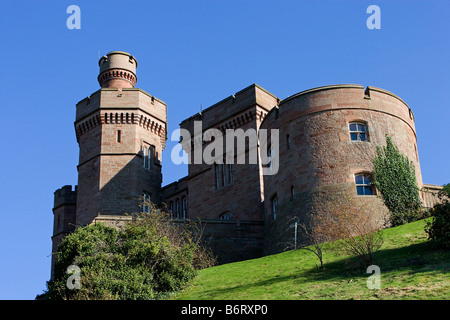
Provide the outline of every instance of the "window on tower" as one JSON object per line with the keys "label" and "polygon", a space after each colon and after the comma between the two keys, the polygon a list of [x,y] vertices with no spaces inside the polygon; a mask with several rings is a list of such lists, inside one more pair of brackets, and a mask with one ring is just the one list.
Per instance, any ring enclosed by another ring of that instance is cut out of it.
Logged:
{"label": "window on tower", "polygon": [[144,145],[143,150],[143,167],[146,168],[147,166],[147,149]]}
{"label": "window on tower", "polygon": [[152,162],[155,152],[154,146],[150,145],[151,146],[143,146],[142,148],[143,166],[146,169],[150,170],[152,166]]}
{"label": "window on tower", "polygon": [[147,169],[151,169],[152,152],[152,147],[149,147],[147,151]]}
{"label": "window on tower", "polygon": [[369,136],[368,130],[367,123],[359,122],[351,122],[350,124],[349,122],[349,127],[350,137],[352,141],[368,141],[368,134]]}
{"label": "window on tower", "polygon": [[375,195],[374,188],[371,182],[371,178],[369,174],[363,173],[365,174],[356,174],[355,176],[355,180],[357,192],[357,195]]}

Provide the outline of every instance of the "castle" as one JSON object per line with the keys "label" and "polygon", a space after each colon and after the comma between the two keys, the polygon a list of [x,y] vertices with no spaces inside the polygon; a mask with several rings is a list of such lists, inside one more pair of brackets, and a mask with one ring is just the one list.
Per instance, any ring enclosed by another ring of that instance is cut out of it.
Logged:
{"label": "castle", "polygon": [[[303,91],[281,100],[255,83],[181,122],[180,127],[191,134],[193,140],[180,142],[186,152],[192,151],[196,146],[203,150],[208,146],[208,141],[195,139],[195,122],[201,121],[203,133],[212,128],[224,133],[231,128],[259,133],[264,129],[270,135],[277,132],[278,150],[273,150],[268,146],[257,145],[258,162],[244,164],[217,158],[215,163],[195,162],[189,164],[187,176],[162,188],[161,157],[167,138],[167,105],[161,100],[136,87],[138,61],[128,53],[113,50],[99,60],[100,70],[98,80],[101,88],[76,104],[75,136],[79,145],[78,184],[74,189],[69,185],[55,191],[53,212],[54,216],[53,243],[52,252],[56,252],[62,238],[79,226],[97,222],[110,223],[130,219],[124,214],[147,210],[146,206],[140,207],[143,198],[159,205],[165,202],[175,222],[200,218],[204,226],[204,235],[221,262],[244,260],[282,251],[279,244],[288,241],[292,236],[291,222],[293,217],[307,216],[319,203],[311,200],[318,197],[327,202],[325,195],[345,192],[355,196],[358,205],[364,205],[371,214],[383,215],[388,211],[369,180],[373,165],[371,159],[375,156],[377,145],[384,145],[386,134],[390,135],[397,146],[414,164],[418,186],[433,191],[439,187],[423,184],[419,161],[414,115],[408,105],[396,95],[383,89],[358,85],[331,85]],[[261,154],[271,156],[276,151],[278,158],[276,174],[263,174],[264,168],[272,166],[261,161]],[[429,207],[436,201],[432,193],[421,193],[424,206]],[[244,153],[248,158],[252,150],[247,144]],[[53,254],[52,267],[56,260]]]}

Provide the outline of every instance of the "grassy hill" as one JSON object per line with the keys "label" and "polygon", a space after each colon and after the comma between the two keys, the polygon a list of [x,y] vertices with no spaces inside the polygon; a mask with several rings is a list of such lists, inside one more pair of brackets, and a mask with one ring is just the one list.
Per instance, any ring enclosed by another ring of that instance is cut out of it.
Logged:
{"label": "grassy hill", "polygon": [[290,251],[257,259],[223,265],[201,270],[198,276],[187,288],[171,297],[171,299],[191,299],[196,300],[209,299],[249,299],[253,300],[276,299],[286,300],[291,299],[450,299],[450,251],[435,248],[431,242],[427,241],[427,236],[424,231],[425,219],[410,224],[383,230],[384,245],[376,254],[373,263],[381,268],[381,289],[367,289],[367,281],[369,274],[355,266],[355,258],[326,251],[324,256],[325,270],[317,270],[318,261],[314,254],[305,250]]}

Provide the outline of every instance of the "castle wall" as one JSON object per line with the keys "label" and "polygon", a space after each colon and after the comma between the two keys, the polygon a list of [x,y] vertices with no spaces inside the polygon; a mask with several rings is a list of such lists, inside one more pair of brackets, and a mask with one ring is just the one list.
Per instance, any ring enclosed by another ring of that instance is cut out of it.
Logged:
{"label": "castle wall", "polygon": [[[188,198],[191,217],[216,220],[225,214],[230,213],[233,220],[249,220],[262,221],[262,188],[260,176],[259,164],[248,164],[249,147],[247,142],[245,151],[246,164],[238,164],[235,157],[230,168],[229,163],[208,164],[204,162],[200,164],[193,163],[189,164],[188,176],[189,184],[189,194]],[[181,128],[188,130],[194,137],[194,121],[202,121],[203,132],[212,127],[218,129],[224,134],[226,129],[241,129],[245,131],[252,129],[256,132],[263,117],[278,101],[275,97],[256,85],[252,85],[202,112],[202,114],[190,118],[181,123]],[[210,142],[193,141],[190,146],[183,144],[184,149],[190,148],[193,155],[193,144],[202,143],[202,151]],[[225,137],[223,146],[225,152]],[[223,158],[217,160],[224,162]],[[254,153],[258,150],[250,150]]]}

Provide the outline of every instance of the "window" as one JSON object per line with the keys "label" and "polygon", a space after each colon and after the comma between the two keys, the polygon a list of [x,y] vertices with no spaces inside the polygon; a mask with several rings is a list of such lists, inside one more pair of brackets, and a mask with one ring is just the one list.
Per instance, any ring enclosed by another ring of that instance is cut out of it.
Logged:
{"label": "window", "polygon": [[220,182],[219,167],[216,163],[215,165],[215,171],[216,189],[219,189],[220,187]]}
{"label": "window", "polygon": [[143,167],[149,170],[151,169],[151,163],[152,155],[154,152],[154,146],[148,146],[150,147],[143,146],[142,151],[143,151],[142,156],[143,154]]}
{"label": "window", "polygon": [[176,201],[176,218],[180,218],[180,202],[178,198]]}
{"label": "window", "polygon": [[232,165],[231,163],[228,165],[229,169],[229,184],[232,184],[233,182],[233,174],[232,176],[233,172],[232,169]]}
{"label": "window", "polygon": [[121,130],[117,130],[117,143],[121,143]]}
{"label": "window", "polygon": [[288,151],[290,148],[290,136],[289,133],[286,137],[286,142]]}
{"label": "window", "polygon": [[151,161],[152,147],[150,147],[148,148],[147,157],[147,169],[151,169]]}
{"label": "window", "polygon": [[352,141],[368,141],[368,135],[367,124],[359,122],[353,122],[349,124],[349,128],[350,136]]}
{"label": "window", "polygon": [[219,220],[227,221],[228,220],[232,220],[233,218],[233,214],[229,212],[228,212],[221,214],[219,218]]}
{"label": "window", "polygon": [[185,221],[187,214],[187,201],[186,197],[183,197],[182,200],[182,217]]}
{"label": "window", "polygon": [[291,186],[290,193],[290,200],[293,200],[295,196],[295,191],[294,186]]}
{"label": "window", "polygon": [[272,199],[272,208],[273,220],[276,220],[276,216],[278,207],[278,201],[277,196],[274,196]]}
{"label": "window", "polygon": [[222,185],[225,186],[226,184],[226,167],[224,162],[222,165]]}
{"label": "window", "polygon": [[147,149],[144,145],[143,150],[143,167],[146,168],[147,166]]}
{"label": "window", "polygon": [[175,214],[174,207],[174,203],[173,200],[170,204],[170,212],[173,219],[174,216],[174,212]]}
{"label": "window", "polygon": [[356,175],[355,176],[355,180],[357,191],[357,195],[372,195],[374,194],[373,189],[373,185],[372,187],[370,175],[366,174],[358,174]]}
{"label": "window", "polygon": [[273,151],[272,146],[269,146],[267,151],[267,155],[269,159],[269,168],[271,172],[273,168],[272,159],[272,155]]}
{"label": "window", "polygon": [[150,213],[151,207],[151,199],[150,194],[144,192],[143,195],[143,199],[142,212],[145,213]]}

